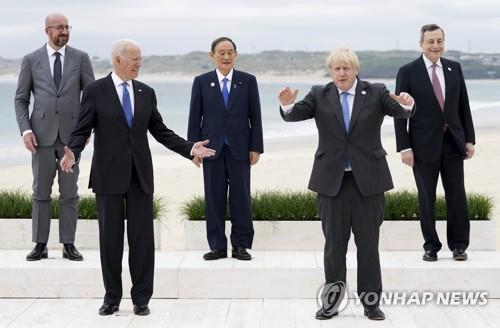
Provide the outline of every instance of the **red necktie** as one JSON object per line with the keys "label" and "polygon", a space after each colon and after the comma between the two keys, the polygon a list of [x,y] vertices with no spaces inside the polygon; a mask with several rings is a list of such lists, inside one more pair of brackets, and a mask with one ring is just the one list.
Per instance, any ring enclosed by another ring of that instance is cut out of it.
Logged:
{"label": "red necktie", "polygon": [[440,82],[436,73],[436,69],[437,65],[435,63],[433,64],[432,65],[432,84],[434,93],[439,103],[440,107],[443,112],[444,109],[444,99]]}

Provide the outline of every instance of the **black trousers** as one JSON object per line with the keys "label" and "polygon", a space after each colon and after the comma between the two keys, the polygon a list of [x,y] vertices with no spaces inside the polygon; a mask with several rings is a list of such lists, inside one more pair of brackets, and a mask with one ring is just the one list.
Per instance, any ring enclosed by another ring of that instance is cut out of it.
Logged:
{"label": "black trousers", "polygon": [[142,305],[148,304],[153,292],[154,268],[154,237],[152,207],[153,201],[153,195],[144,193],[140,185],[134,167],[133,174],[129,190],[124,194],[96,194],[96,198],[99,226],[100,255],[103,278],[106,292],[103,302],[111,304],[119,304],[122,297],[122,281],[121,277],[124,237],[124,217],[127,217],[127,233],[129,248],[129,265],[132,284],[131,297],[134,304]]}
{"label": "black trousers", "polygon": [[216,159],[204,159],[203,164],[204,184],[207,237],[210,249],[216,249],[227,250],[227,239],[225,235],[225,222],[227,199],[229,198],[230,213],[231,221],[231,234],[230,238],[233,249],[240,247],[251,249],[252,245],[254,233],[252,217],[250,191],[250,167],[249,160],[239,160],[235,159],[230,150],[229,146],[224,145],[219,155]]}
{"label": "black trousers", "polygon": [[457,248],[466,249],[469,244],[470,227],[467,202],[464,183],[463,156],[457,147],[455,142],[448,131],[444,133],[443,148],[443,152],[440,161],[434,162],[419,162],[417,155],[413,170],[418,192],[419,205],[421,229],[424,237],[424,250],[428,250],[439,251],[442,246],[435,228],[435,211],[436,191],[438,176],[441,175],[441,179],[445,194],[447,210],[447,242],[450,250]]}
{"label": "black trousers", "polygon": [[[346,282],[346,255],[351,232],[353,232],[357,249],[357,260],[358,264],[357,275],[357,291],[359,295],[364,292],[366,296],[370,294],[380,295],[382,288],[381,272],[378,247],[379,243],[379,232],[383,219],[385,200],[383,193],[367,197],[363,196],[357,187],[351,172],[346,172],[339,192],[335,197],[318,194],[318,211],[320,215],[325,239],[324,255],[325,283],[334,283],[339,281]],[[361,297],[363,304],[367,303]]]}

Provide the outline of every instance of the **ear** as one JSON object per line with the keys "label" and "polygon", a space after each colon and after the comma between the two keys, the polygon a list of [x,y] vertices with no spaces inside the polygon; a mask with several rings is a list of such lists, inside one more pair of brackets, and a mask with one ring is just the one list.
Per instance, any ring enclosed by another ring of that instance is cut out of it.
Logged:
{"label": "ear", "polygon": [[213,60],[214,58],[214,53],[213,52],[209,52],[208,54],[209,58]]}
{"label": "ear", "polygon": [[44,30],[47,35],[48,35],[49,31],[49,28],[47,27],[45,27]]}

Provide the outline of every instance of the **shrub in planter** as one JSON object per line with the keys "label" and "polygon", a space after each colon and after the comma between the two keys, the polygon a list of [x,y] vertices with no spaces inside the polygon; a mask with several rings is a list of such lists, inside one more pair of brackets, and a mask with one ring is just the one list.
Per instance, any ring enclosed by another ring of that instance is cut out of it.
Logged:
{"label": "shrub in planter", "polygon": [[[26,192],[19,190],[0,190],[0,218],[31,218],[32,205],[30,195]],[[95,197],[90,195],[80,196],[78,207],[79,209],[79,219],[97,219],[97,215]],[[154,197],[153,204],[153,218],[156,219],[160,216],[164,209],[165,205],[160,197]],[[59,218],[59,203],[57,200],[58,196],[54,196],[52,203],[52,218]]]}
{"label": "shrub in planter", "polygon": [[[266,191],[255,193],[252,197],[252,209],[254,217],[254,221],[284,221],[288,220],[297,221],[310,221],[319,220],[316,204],[316,194],[312,192],[306,191],[295,192],[289,191]],[[386,203],[384,220],[419,220],[418,201],[417,192],[403,191],[386,192]],[[493,205],[493,201],[491,197],[476,193],[472,193],[468,195],[468,207],[471,220],[489,220]],[[205,220],[205,216],[204,197],[197,196],[184,203],[182,211],[185,216],[188,220]],[[446,218],[446,206],[444,197],[437,197],[436,206],[436,219],[443,220]],[[226,214],[226,219],[229,219],[229,210]]]}

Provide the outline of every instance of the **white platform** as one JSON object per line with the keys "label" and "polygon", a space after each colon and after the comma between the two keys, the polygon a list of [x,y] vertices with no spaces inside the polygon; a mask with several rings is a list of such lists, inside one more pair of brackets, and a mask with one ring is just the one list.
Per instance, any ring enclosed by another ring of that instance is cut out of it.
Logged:
{"label": "white platform", "polygon": [[[286,298],[315,298],[315,292],[323,281],[322,251],[250,251],[255,258],[251,261],[239,261],[231,258],[208,262],[201,259],[204,251],[179,251],[157,252],[154,294],[153,298]],[[500,252],[490,251],[469,251],[469,261],[457,262],[452,260],[450,252],[441,250],[439,261],[433,263],[421,261],[422,251],[381,252],[382,277],[385,291],[488,291],[488,298],[500,298]],[[101,298],[104,293],[98,252],[93,250],[82,252],[85,258],[83,262],[72,262],[61,258],[60,251],[49,250],[49,259],[40,261],[30,262],[25,261],[27,250],[2,250],[0,256],[0,297],[43,298],[59,297],[64,298]],[[348,285],[351,290],[356,290],[356,262],[355,253],[349,252],[347,257],[348,269]],[[126,254],[123,263],[124,297],[129,297],[130,283]]]}

